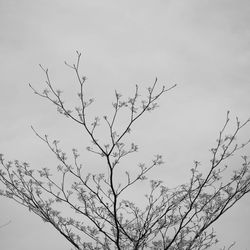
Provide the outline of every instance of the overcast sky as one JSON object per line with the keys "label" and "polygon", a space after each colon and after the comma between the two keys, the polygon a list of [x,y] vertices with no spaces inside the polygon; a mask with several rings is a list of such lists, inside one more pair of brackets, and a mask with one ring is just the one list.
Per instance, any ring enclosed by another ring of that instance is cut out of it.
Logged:
{"label": "overcast sky", "polygon": [[[30,128],[31,124],[43,133],[49,134],[53,138],[60,138],[66,148],[76,147],[81,141],[77,126],[57,115],[52,106],[32,94],[28,82],[41,89],[44,76],[38,66],[39,62],[50,69],[52,79],[59,88],[65,90],[69,104],[73,99],[73,95],[69,94],[75,88],[74,75],[64,66],[64,61],[72,62],[76,59],[75,50],[83,51],[82,70],[88,79],[86,93],[97,100],[92,111],[103,115],[108,112],[115,88],[126,95],[132,95],[136,83],[144,90],[158,77],[159,83],[168,86],[177,83],[178,87],[162,98],[159,109],[154,113],[146,115],[136,126],[133,135],[140,148],[138,162],[149,160],[152,155],[159,153],[163,155],[166,165],[153,176],[164,179],[167,185],[173,186],[188,180],[188,174],[194,160],[207,161],[209,154],[208,149],[212,147],[219,130],[223,124],[227,110],[231,110],[232,123],[236,115],[245,121],[250,115],[250,76],[249,72],[250,60],[250,2],[246,0],[129,0],[125,1],[115,0],[90,1],[84,0],[21,0],[0,0],[0,73],[1,77],[0,106],[0,152],[5,154],[7,159],[18,159],[31,162],[34,168],[49,166],[50,154],[45,146],[38,140]],[[55,230],[30,213],[13,202],[0,197],[0,225],[12,220],[9,225],[0,229],[0,249],[5,250],[26,250],[37,249],[69,250],[70,246]],[[222,244],[228,244],[237,240],[236,249],[249,249],[250,197],[246,197],[215,225]],[[250,126],[243,131],[241,139],[250,137]],[[86,156],[85,162],[91,166],[91,156]],[[239,162],[236,158],[231,167],[237,168]]]}

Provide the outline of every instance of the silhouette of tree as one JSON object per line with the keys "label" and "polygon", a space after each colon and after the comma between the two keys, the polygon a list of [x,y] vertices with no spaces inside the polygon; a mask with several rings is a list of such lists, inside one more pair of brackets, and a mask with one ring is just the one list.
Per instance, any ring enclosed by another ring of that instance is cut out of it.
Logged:
{"label": "silhouette of tree", "polygon": [[[46,88],[40,92],[30,85],[34,93],[55,105],[58,112],[83,127],[92,144],[86,149],[104,161],[99,174],[85,173],[82,165],[79,161],[79,153],[76,148],[72,150],[73,162],[68,158],[69,154],[64,152],[58,140],[52,140],[46,135],[41,135],[32,127],[37,137],[43,141],[58,160],[57,175],[53,177],[49,168],[43,168],[37,171],[33,170],[28,163],[17,161],[6,161],[1,153],[1,160],[0,180],[5,188],[0,193],[24,206],[50,224],[71,243],[77,249],[116,249],[120,250],[131,249],[160,249],[169,250],[186,249],[206,249],[218,242],[215,232],[211,225],[250,191],[249,159],[243,155],[241,167],[233,170],[231,178],[226,179],[224,174],[228,169],[226,162],[238,151],[245,147],[250,141],[240,144],[236,143],[236,137],[249,121],[241,122],[236,117],[236,126],[230,135],[226,133],[229,122],[229,111],[225,122],[219,133],[215,146],[210,150],[211,156],[210,165],[202,171],[200,162],[195,161],[190,176],[187,182],[175,188],[168,188],[161,180],[148,180],[147,175],[157,166],[163,164],[162,156],[158,155],[149,163],[139,163],[137,175],[118,168],[119,164],[127,157],[138,151],[138,147],[135,143],[127,144],[124,139],[130,134],[134,123],[147,112],[152,111],[158,107],[157,100],[176,86],[158,88],[156,79],[152,86],[147,89],[147,96],[143,99],[139,93],[139,86],[135,87],[134,95],[125,100],[120,93],[116,92],[112,116],[97,117],[91,122],[88,118],[88,108],[95,100],[85,98],[84,87],[87,78],[81,75],[79,69],[80,65],[81,53],[77,52],[77,58],[76,63],[72,65],[65,62],[68,67],[74,71],[79,85],[79,92],[77,96],[80,105],[70,110],[64,102],[61,90],[56,90],[51,82],[48,70],[40,65],[46,77]],[[145,196],[146,205],[138,204],[126,198],[126,190],[135,188],[136,182],[147,182],[150,186],[150,190]],[[109,140],[106,144],[101,143],[95,132],[102,121],[106,123]],[[118,114],[124,110],[130,111],[125,128],[116,128]],[[72,216],[64,215],[65,210],[72,210]],[[124,174],[123,181],[119,181],[117,176]]]}

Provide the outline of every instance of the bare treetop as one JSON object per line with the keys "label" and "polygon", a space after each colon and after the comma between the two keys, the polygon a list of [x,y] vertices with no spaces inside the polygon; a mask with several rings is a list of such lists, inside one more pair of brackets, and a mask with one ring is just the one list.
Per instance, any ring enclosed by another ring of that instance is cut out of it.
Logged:
{"label": "bare treetop", "polygon": [[[41,135],[36,129],[32,128],[36,135],[49,149],[58,161],[56,178],[50,173],[50,169],[46,168],[36,171],[26,162],[13,161],[6,161],[1,153],[0,180],[4,186],[0,194],[14,200],[42,218],[45,222],[49,223],[77,249],[113,249],[126,250],[153,249],[176,250],[207,249],[218,242],[212,225],[216,221],[250,191],[249,161],[247,156],[241,156],[242,164],[233,170],[230,180],[225,180],[224,174],[229,168],[226,164],[230,158],[248,144],[249,140],[240,144],[236,140],[237,135],[250,121],[241,122],[236,118],[236,126],[229,136],[226,132],[229,122],[229,112],[227,112],[226,119],[219,133],[215,146],[210,150],[211,156],[210,165],[205,167],[205,171],[201,171],[200,163],[195,160],[189,179],[183,184],[173,189],[168,188],[162,180],[148,180],[148,174],[157,166],[163,164],[163,159],[161,155],[157,155],[148,163],[134,164],[138,166],[137,174],[131,174],[126,168],[122,184],[116,177],[119,164],[133,153],[138,152],[138,146],[133,141],[130,145],[124,140],[136,121],[146,112],[155,110],[158,106],[157,100],[177,85],[157,87],[158,79],[147,90],[147,94],[143,99],[139,92],[139,86],[136,85],[133,96],[125,99],[115,90],[115,100],[112,104],[113,114],[110,116],[96,117],[91,122],[88,118],[88,107],[95,101],[85,97],[84,89],[87,78],[80,73],[80,67],[81,53],[77,52],[76,64],[70,64],[65,61],[66,66],[74,72],[79,89],[77,94],[78,106],[74,107],[67,107],[63,99],[61,90],[55,89],[50,79],[49,70],[40,65],[46,77],[44,91],[39,91],[30,85],[35,94],[50,102],[56,107],[58,112],[83,127],[92,144],[86,149],[104,161],[99,170],[99,174],[86,173],[79,159],[79,151],[74,148],[71,153],[67,153],[61,148],[58,140],[52,140],[46,135]],[[150,189],[149,193],[145,193],[146,206],[124,198],[127,190],[135,188],[136,183],[141,181],[148,182]],[[108,141],[102,144],[95,133],[101,123],[106,123]],[[117,127],[118,114],[125,109],[129,110],[127,121],[123,128]],[[72,211],[72,216],[65,216],[63,207]],[[69,154],[73,157],[73,161],[69,160]]]}

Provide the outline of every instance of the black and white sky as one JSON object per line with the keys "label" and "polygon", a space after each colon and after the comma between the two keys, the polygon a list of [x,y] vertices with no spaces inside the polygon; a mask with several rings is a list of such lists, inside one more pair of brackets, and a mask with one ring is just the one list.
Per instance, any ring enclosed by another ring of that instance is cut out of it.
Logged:
{"label": "black and white sky", "polygon": [[[115,89],[127,95],[133,95],[135,83],[139,85],[142,90],[152,84],[157,75],[159,83],[169,86],[175,83],[179,85],[159,101],[160,108],[151,114],[147,114],[135,127],[133,134],[135,142],[139,144],[138,161],[149,161],[151,156],[158,153],[164,156],[165,165],[151,177],[163,179],[167,185],[174,186],[186,181],[194,160],[200,160],[205,166],[209,158],[209,150],[214,144],[219,130],[223,124],[227,110],[231,110],[232,126],[236,115],[242,120],[250,118],[250,73],[250,2],[246,0],[130,0],[35,0],[0,0],[0,112],[1,116],[0,129],[0,152],[5,154],[5,158],[30,162],[34,168],[51,166],[52,157],[46,147],[39,141],[30,128],[31,124],[42,133],[61,140],[66,149],[85,146],[86,135],[82,134],[78,127],[57,114],[53,107],[33,94],[27,83],[31,83],[35,88],[43,88],[44,76],[37,64],[41,64],[50,69],[51,77],[56,86],[63,90],[69,104],[73,104],[75,85],[73,73],[64,65],[64,61],[72,62],[76,59],[75,50],[82,51],[82,71],[87,77],[86,93],[90,97],[94,97],[96,101],[89,116],[103,115],[110,112]],[[70,249],[69,244],[52,228],[20,206],[11,201],[0,197],[0,225],[12,220],[9,225],[0,229],[0,249],[5,250],[20,250],[41,249],[65,250]],[[250,249],[249,225],[250,221],[250,197],[246,197],[215,225],[222,245],[237,241],[236,249]],[[84,163],[96,171],[98,166],[84,150]],[[242,132],[240,140],[250,138],[250,126]],[[232,161],[231,168],[237,168],[241,162],[236,158]]]}

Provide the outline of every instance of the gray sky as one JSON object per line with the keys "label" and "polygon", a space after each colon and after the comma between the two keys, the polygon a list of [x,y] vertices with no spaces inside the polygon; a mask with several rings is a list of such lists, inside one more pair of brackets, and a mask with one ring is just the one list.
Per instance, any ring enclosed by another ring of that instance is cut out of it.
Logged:
{"label": "gray sky", "polygon": [[[69,92],[67,99],[70,104],[73,100],[71,93],[74,85],[74,75],[64,65],[64,60],[74,62],[76,49],[83,52],[82,65],[83,72],[88,77],[87,94],[97,100],[92,111],[101,114],[107,113],[115,88],[126,95],[133,94],[135,84],[139,84],[142,89],[149,86],[157,75],[160,83],[170,86],[175,82],[179,86],[160,100],[160,108],[155,113],[146,115],[135,127],[134,134],[135,141],[139,144],[138,162],[150,160],[150,156],[158,153],[163,154],[166,164],[161,170],[157,170],[152,177],[165,179],[167,185],[173,186],[186,180],[193,160],[207,160],[209,152],[224,121],[227,110],[231,110],[232,119],[237,115],[244,121],[250,116],[250,77],[249,73],[250,59],[250,3],[246,0],[177,0],[133,1],[107,0],[103,1],[67,0],[22,0],[0,0],[0,72],[1,76],[0,107],[1,118],[0,149],[8,159],[18,159],[31,162],[35,169],[50,164],[51,156],[47,149],[32,133],[29,125],[33,125],[42,133],[47,133],[53,138],[61,138],[62,144],[69,149],[76,146],[80,143],[78,127],[57,115],[52,106],[34,96],[27,83],[31,83],[41,89],[44,76],[37,65],[41,63],[50,69],[52,78],[57,87]],[[12,220],[11,224],[0,229],[0,244],[2,250],[17,250],[41,249],[65,250],[70,248],[69,244],[52,228],[13,202],[0,197],[0,225]],[[250,249],[249,230],[250,217],[249,212],[250,198],[246,197],[215,226],[223,245],[237,240],[237,249]],[[92,158],[84,152],[84,161],[91,166]],[[242,134],[242,139],[250,136],[250,126]],[[234,159],[232,167],[237,168],[238,161]]]}

